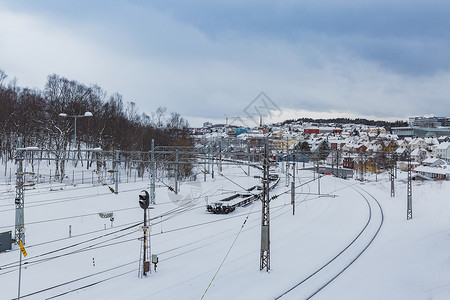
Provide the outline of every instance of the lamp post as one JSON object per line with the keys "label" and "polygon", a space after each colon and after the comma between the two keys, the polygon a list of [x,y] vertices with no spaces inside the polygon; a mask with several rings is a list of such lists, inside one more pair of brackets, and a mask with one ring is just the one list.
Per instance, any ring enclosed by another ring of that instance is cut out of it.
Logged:
{"label": "lamp post", "polygon": [[67,117],[73,117],[74,119],[74,141],[75,147],[76,149],[77,141],[77,132],[76,128],[77,118],[87,117],[91,117],[94,115],[90,112],[85,112],[84,115],[68,115],[65,113],[60,113],[59,116],[62,117],[66,118]]}

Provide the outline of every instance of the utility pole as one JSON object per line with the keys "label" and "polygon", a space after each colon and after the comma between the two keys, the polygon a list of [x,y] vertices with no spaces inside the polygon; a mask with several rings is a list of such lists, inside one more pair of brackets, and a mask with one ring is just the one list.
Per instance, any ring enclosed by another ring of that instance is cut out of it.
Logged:
{"label": "utility pole", "polygon": [[260,262],[260,270],[266,269],[267,273],[270,269],[270,214],[269,205],[270,201],[269,194],[269,167],[268,150],[267,143],[268,142],[264,141],[264,147],[263,170],[263,177],[262,181],[263,185],[262,202],[262,207],[261,230],[261,239]]}
{"label": "utility pole", "polygon": [[407,220],[413,219],[412,218],[412,188],[411,175],[412,169],[411,158],[411,154],[410,150],[406,150],[408,151],[408,174],[407,193]]}
{"label": "utility pole", "polygon": [[337,155],[336,162],[336,177],[339,178],[339,154],[340,151],[339,148],[336,152],[336,157]]}
{"label": "utility pole", "polygon": [[394,169],[393,166],[390,170],[390,174],[391,190],[391,197],[395,197],[395,192],[394,177],[395,179],[394,173]]}
{"label": "utility pole", "polygon": [[[214,179],[214,167],[215,157],[215,153],[213,154],[211,156],[211,161],[212,159],[211,166],[211,175],[212,177],[210,178]],[[215,152],[215,148],[214,151]]]}
{"label": "utility pole", "polygon": [[114,193],[117,194],[118,194],[119,172],[119,155],[120,151],[118,150],[116,150],[115,153],[115,189]]}
{"label": "utility pole", "polygon": [[289,185],[289,181],[290,183],[289,178],[290,177],[289,170],[290,169],[289,166],[290,164],[288,160],[289,160],[288,153],[285,157],[286,163],[286,187],[290,186]]}
{"label": "utility pole", "polygon": [[296,162],[295,157],[295,153],[293,153],[293,166],[292,170],[293,172],[291,186],[291,202],[293,211],[292,211],[294,216],[295,214],[295,168]]}
{"label": "utility pole", "polygon": [[393,155],[391,155],[390,158],[390,173],[391,191],[391,197],[395,197],[395,192],[394,177],[395,179],[394,171],[394,167],[395,163]]}
{"label": "utility pole", "polygon": [[394,154],[394,165],[395,175],[395,179],[397,179],[397,161],[398,159],[397,154]]}
{"label": "utility pole", "polygon": [[16,163],[17,165],[16,182],[15,211],[15,242],[18,246],[21,240],[24,245],[25,243],[24,220],[24,177],[23,166],[24,150],[21,146],[21,139],[19,136],[18,141],[18,146],[16,150]]}
{"label": "utility pole", "polygon": [[318,175],[317,173],[318,187],[318,195],[320,195],[320,176],[319,167],[319,163],[318,161],[317,167],[317,171]]}
{"label": "utility pole", "polygon": [[208,168],[207,170],[209,175],[210,173],[210,155],[211,149],[209,144],[208,143],[207,153],[208,151],[207,158],[208,163],[207,166],[208,164]]}
{"label": "utility pole", "polygon": [[248,176],[250,176],[250,163],[251,159],[250,154],[250,146],[249,142],[247,142],[247,146],[248,160]]}
{"label": "utility pole", "polygon": [[286,153],[285,157],[286,165],[286,187],[290,186],[289,185],[289,150],[288,146],[289,142],[288,141],[288,137],[286,137]]}
{"label": "utility pole", "polygon": [[365,164],[365,160],[363,156],[363,154],[361,151],[360,156],[360,181],[363,182],[364,180],[364,172]]}
{"label": "utility pole", "polygon": [[176,157],[175,172],[175,194],[178,194],[178,166],[179,168],[178,163],[179,165],[178,156],[178,150],[177,148],[175,155],[176,153]]}
{"label": "utility pole", "polygon": [[334,171],[334,155],[335,157],[334,152],[334,150],[331,150],[331,170],[332,168],[331,172],[334,176],[336,173]]}
{"label": "utility pole", "polygon": [[219,169],[219,172],[222,172],[222,139],[220,139],[219,142],[219,167],[218,165]]}
{"label": "utility pole", "polygon": [[156,168],[155,163],[154,148],[154,139],[152,139],[151,150],[151,156],[150,175],[150,203],[152,204],[156,204],[155,201],[155,196],[156,176]]}
{"label": "utility pole", "polygon": [[318,195],[320,195],[320,179],[319,164],[319,156],[317,159],[317,173],[318,189]]}

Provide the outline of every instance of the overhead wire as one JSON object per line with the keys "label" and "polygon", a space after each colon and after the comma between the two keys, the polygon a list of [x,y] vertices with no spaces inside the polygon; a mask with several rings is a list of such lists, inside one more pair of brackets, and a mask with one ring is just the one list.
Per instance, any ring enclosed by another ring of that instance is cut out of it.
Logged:
{"label": "overhead wire", "polygon": [[[114,270],[139,262],[137,260],[131,262],[120,265],[115,267],[91,274],[72,280],[59,284],[37,291],[28,294],[22,295],[21,294],[21,298],[29,297],[32,296],[60,287],[85,279],[101,274]],[[45,299],[50,299],[55,298],[80,289],[84,288],[88,286],[92,286],[94,284],[90,284],[74,290],[71,290],[62,294],[57,295]],[[112,279],[122,275],[124,275],[134,271],[136,270],[132,270],[106,279],[101,280],[96,283],[95,284],[106,281],[109,279]]]}
{"label": "overhead wire", "polygon": [[227,252],[221,263],[215,273],[208,285],[201,298],[202,300],[208,291],[211,285],[217,276],[217,275],[221,269],[226,260],[235,244],[243,229],[247,221],[249,216],[251,213],[253,209],[255,201],[253,204],[250,210],[240,228],[240,229],[232,243]]}

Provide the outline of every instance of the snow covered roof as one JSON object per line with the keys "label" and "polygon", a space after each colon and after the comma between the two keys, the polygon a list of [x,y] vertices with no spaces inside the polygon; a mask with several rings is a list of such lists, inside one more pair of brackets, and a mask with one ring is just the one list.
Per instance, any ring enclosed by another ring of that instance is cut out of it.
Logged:
{"label": "snow covered roof", "polygon": [[430,173],[434,174],[438,174],[443,175],[450,174],[450,169],[446,167],[448,166],[438,167],[421,166],[417,166],[414,170],[417,172]]}
{"label": "snow covered roof", "polygon": [[250,138],[254,138],[261,139],[265,137],[265,134],[259,133],[244,133],[237,136],[238,139],[243,139],[245,140]]}
{"label": "snow covered roof", "polygon": [[442,159],[430,157],[431,158],[427,158],[421,163],[428,164],[433,164],[440,161],[445,162]]}
{"label": "snow covered roof", "polygon": [[398,148],[398,150],[397,148],[395,152],[398,154],[401,154],[405,152],[406,150],[406,148]]}
{"label": "snow covered roof", "polygon": [[417,156],[421,154],[419,153],[426,152],[426,150],[420,148],[416,148],[418,149],[414,149],[411,153],[411,156]]}
{"label": "snow covered roof", "polygon": [[426,139],[425,137],[425,142],[430,145],[439,145],[439,142],[437,138],[435,137],[427,137]]}
{"label": "snow covered roof", "polygon": [[424,143],[425,141],[421,138],[415,138],[415,139],[411,141],[412,146],[413,145],[416,145],[420,143]]}
{"label": "snow covered roof", "polygon": [[381,149],[381,146],[379,145],[373,144],[371,144],[367,146],[367,150],[371,151],[375,151],[375,152]]}
{"label": "snow covered roof", "polygon": [[450,146],[450,142],[446,142],[439,144],[436,149],[443,150],[445,150],[449,148]]}
{"label": "snow covered roof", "polygon": [[418,178],[424,180],[432,180],[430,177],[423,175],[419,173],[417,174],[415,174],[411,177],[414,178]]}

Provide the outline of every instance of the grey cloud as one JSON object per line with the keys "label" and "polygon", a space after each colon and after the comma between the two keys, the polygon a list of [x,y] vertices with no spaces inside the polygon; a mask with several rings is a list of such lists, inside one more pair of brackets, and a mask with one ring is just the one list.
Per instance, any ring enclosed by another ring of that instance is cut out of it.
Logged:
{"label": "grey cloud", "polygon": [[361,57],[378,63],[385,68],[397,72],[414,76],[432,74],[436,72],[450,70],[450,60],[447,55],[450,51],[450,3],[443,1],[346,1],[296,1],[224,2],[196,1],[197,5],[187,5],[181,1],[176,3],[165,4],[158,2],[154,5],[163,11],[169,12],[181,21],[193,26],[213,39],[219,39],[232,34],[251,39],[260,38],[277,39],[292,44],[299,43],[314,43],[316,47],[329,52],[336,48],[342,48]]}

